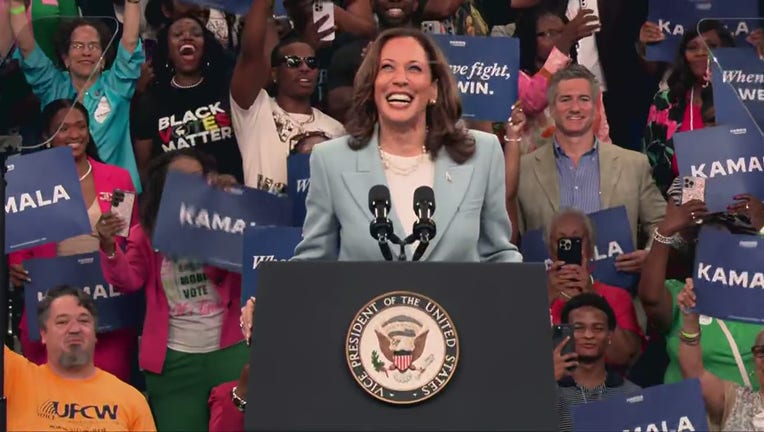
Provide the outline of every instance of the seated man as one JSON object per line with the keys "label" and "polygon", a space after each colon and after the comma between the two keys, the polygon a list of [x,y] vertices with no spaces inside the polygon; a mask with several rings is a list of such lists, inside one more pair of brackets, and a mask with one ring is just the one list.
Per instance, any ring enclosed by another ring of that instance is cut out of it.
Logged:
{"label": "seated man", "polygon": [[[604,284],[594,279],[589,270],[589,262],[594,255],[595,235],[591,221],[583,212],[573,209],[564,209],[554,217],[546,231],[546,239],[550,256],[553,262],[548,274],[548,287],[550,306],[550,313],[553,324],[560,324],[562,320],[562,312],[567,301],[585,293],[596,293],[603,297],[615,314],[615,326],[609,343],[606,348],[607,365],[626,369],[640,353],[643,341],[642,332],[637,319],[635,308],[630,295],[626,290]],[[581,263],[567,263],[559,260],[557,247],[559,240],[564,238],[581,241]]]}
{"label": "seated man", "polygon": [[[572,342],[565,340],[554,350],[555,377],[558,382],[558,404],[559,430],[564,432],[573,430],[572,420],[570,410],[572,406],[606,399],[613,396],[626,395],[639,391],[640,387],[607,369],[605,362],[605,354],[612,340],[616,326],[615,314],[604,298],[596,293],[585,293],[572,298],[562,310],[562,322],[573,326],[574,334]],[[574,343],[576,352],[561,356],[561,347],[566,343]]]}
{"label": "seated man", "polygon": [[5,346],[5,392],[8,396],[7,415],[9,431],[76,430],[130,431],[156,431],[152,415],[144,396],[134,388],[112,375],[95,367],[93,357],[96,340],[96,309],[92,298],[82,290],[68,286],[60,286],[51,289],[39,304],[37,316],[42,342],[46,345],[48,362],[41,366],[31,363]]}
{"label": "seated man", "polygon": [[[558,70],[552,77],[548,87],[549,112],[556,125],[553,145],[544,147],[522,157],[517,199],[520,233],[544,227],[561,207],[572,207],[590,213],[623,205],[626,210],[634,244],[637,245],[637,228],[640,224],[649,238],[657,223],[664,217],[666,204],[652,177],[647,159],[643,154],[612,145],[601,145],[595,134],[596,102],[599,98],[599,86],[593,74],[582,66],[573,64]],[[620,271],[639,272],[646,256],[644,249],[618,256],[617,265]]]}

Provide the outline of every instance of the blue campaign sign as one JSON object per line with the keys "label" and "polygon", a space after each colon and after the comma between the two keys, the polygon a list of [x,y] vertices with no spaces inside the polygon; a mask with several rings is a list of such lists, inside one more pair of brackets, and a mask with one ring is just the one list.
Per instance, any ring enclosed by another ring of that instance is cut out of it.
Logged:
{"label": "blue campaign sign", "polygon": [[752,122],[760,131],[764,131],[764,62],[759,59],[756,51],[748,47],[743,48],[718,48],[713,50],[715,63],[712,75],[716,120],[718,124],[738,124],[743,125],[745,119],[750,118]]}
{"label": "blue campaign sign", "polygon": [[745,38],[760,25],[758,18],[759,14],[757,0],[649,0],[648,13],[648,21],[654,22],[659,25],[665,36],[663,41],[653,44],[648,44],[646,52],[646,59],[652,61],[659,61],[673,63],[678,51],[679,43],[683,34],[690,30],[702,19],[719,19],[736,38],[739,43],[747,45]]}
{"label": "blue campaign sign", "polygon": [[287,159],[288,181],[287,192],[292,201],[294,218],[292,225],[302,227],[306,213],[306,209],[305,202],[310,184],[310,154],[296,154],[291,156]]}
{"label": "blue campaign sign", "polygon": [[[186,3],[196,4],[206,8],[219,10],[239,15],[246,15],[253,1],[253,0],[183,0]],[[268,1],[266,0],[254,0],[255,1]]]}
{"label": "blue campaign sign", "polygon": [[697,297],[696,310],[705,315],[719,318],[760,324],[764,322],[764,275],[761,265],[764,260],[764,237],[729,233],[709,227],[703,227],[699,235],[693,274],[694,287]]}
{"label": "blue campaign sign", "polygon": [[94,298],[98,314],[97,329],[99,333],[122,329],[137,328],[142,321],[145,310],[145,297],[142,292],[127,294],[122,294],[115,290],[105,279],[102,273],[100,262],[100,253],[95,253],[53,258],[45,258],[31,259],[24,262],[24,267],[29,273],[31,281],[24,288],[25,305],[30,339],[39,340],[40,336],[36,313],[37,304],[42,300],[49,289],[59,285],[71,285],[82,289]]}
{"label": "blue campaign sign", "polygon": [[[596,243],[594,255],[591,261],[592,275],[599,281],[608,285],[629,289],[636,285],[638,278],[637,274],[618,271],[615,267],[615,259],[618,255],[635,251],[632,239],[630,226],[626,221],[628,220],[624,206],[620,206],[593,213],[588,215],[591,219],[595,232]],[[541,230],[533,230],[525,233],[522,238],[521,249],[525,262],[544,262],[550,258]]]}
{"label": "blue campaign sign", "polygon": [[211,187],[202,176],[186,174],[178,172],[168,172],[153,237],[153,246],[170,257],[186,258],[236,272],[241,272],[243,236],[245,229],[251,226],[290,226],[292,219],[292,207],[289,199],[246,187],[237,187],[227,190]]}
{"label": "blue campaign sign", "polygon": [[745,193],[764,198],[764,139],[757,129],[735,125],[721,125],[686,132],[676,133],[673,137],[680,176],[687,176],[705,178],[705,200],[708,210],[712,213],[726,212],[728,206],[733,203],[735,195]]}
{"label": "blue campaign sign", "polygon": [[254,227],[246,229],[244,237],[244,250],[243,260],[244,266],[242,274],[242,304],[245,304],[247,299],[256,295],[258,267],[260,263],[271,261],[283,261],[291,259],[294,255],[294,250],[302,238],[302,229],[298,227]]}
{"label": "blue campaign sign", "polygon": [[463,118],[476,120],[505,121],[509,117],[511,106],[518,98],[519,43],[516,38],[501,38],[431,35],[444,52],[457,83],[463,106]]}
{"label": "blue campaign sign", "polygon": [[5,252],[9,253],[53,242],[57,242],[75,236],[93,232],[88,216],[71,149],[67,147],[60,147],[29,154],[9,157],[6,163],[6,177],[7,185],[5,201],[6,224],[5,229],[6,241]]}
{"label": "blue campaign sign", "polygon": [[615,431],[632,432],[663,431],[684,432],[709,430],[699,379],[692,379],[679,382],[646,388],[634,394],[612,396],[604,400],[576,405],[571,410],[575,431],[598,432],[611,432]]}
{"label": "blue campaign sign", "polygon": [[281,18],[288,17],[287,12],[284,6],[283,1],[284,0],[275,0],[274,5],[274,16],[278,18]]}

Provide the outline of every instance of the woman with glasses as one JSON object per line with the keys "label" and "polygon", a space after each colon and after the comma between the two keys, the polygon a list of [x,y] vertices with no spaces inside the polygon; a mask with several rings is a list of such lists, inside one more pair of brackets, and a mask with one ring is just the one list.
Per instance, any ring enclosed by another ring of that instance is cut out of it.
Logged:
{"label": "woman with glasses", "polygon": [[[316,89],[319,73],[315,50],[296,35],[288,35],[279,42],[273,22],[267,18],[272,15],[267,1],[258,1],[253,3],[245,19],[245,26],[242,37],[242,50],[235,67],[231,81],[231,109],[234,128],[243,160],[244,182],[248,186],[279,194],[286,192],[287,174],[286,160],[289,155],[292,138],[308,132],[320,131],[332,138],[344,135],[344,128],[340,123],[311,106],[311,97]],[[271,82],[276,96],[272,99],[264,88]]]}
{"label": "woman with glasses", "polygon": [[764,331],[759,331],[749,352],[744,353],[753,356],[753,369],[750,375],[755,375],[758,389],[753,389],[750,385],[742,386],[737,383],[725,380],[705,369],[703,361],[703,350],[701,346],[702,334],[699,314],[690,312],[696,305],[696,298],[692,279],[687,279],[684,287],[677,297],[677,303],[683,314],[683,325],[679,333],[681,341],[679,349],[679,359],[684,379],[699,378],[707,412],[711,423],[721,425],[721,431],[764,431],[764,399],[762,395],[762,384],[764,380]]}
{"label": "woman with glasses", "polygon": [[130,134],[129,122],[130,104],[145,56],[139,38],[141,11],[139,0],[125,0],[123,32],[116,51],[116,56],[112,63],[105,51],[109,45],[112,33],[101,20],[75,19],[60,28],[60,37],[56,44],[59,60],[65,71],[59,70],[40,48],[32,32],[32,26],[24,10],[25,0],[10,0],[10,20],[18,48],[14,56],[18,59],[27,80],[40,100],[43,107],[58,99],[78,99],[87,109],[90,119],[90,131],[98,147],[99,156],[107,163],[119,166],[129,171],[136,189],[141,190]]}
{"label": "woman with glasses", "polygon": [[173,150],[193,147],[205,153],[214,159],[220,172],[233,175],[239,182],[243,182],[242,160],[231,123],[228,93],[229,89],[230,65],[226,60],[222,46],[195,15],[185,15],[172,20],[158,34],[158,43],[154,58],[156,80],[139,102],[134,116],[135,152],[140,171],[144,174],[152,158]]}

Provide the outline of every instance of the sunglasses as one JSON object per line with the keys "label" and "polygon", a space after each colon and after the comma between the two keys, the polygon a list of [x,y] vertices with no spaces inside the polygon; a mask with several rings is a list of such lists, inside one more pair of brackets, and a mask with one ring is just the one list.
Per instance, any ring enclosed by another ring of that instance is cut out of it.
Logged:
{"label": "sunglasses", "polygon": [[315,69],[318,67],[318,63],[316,57],[312,56],[308,57],[302,57],[290,55],[282,57],[279,61],[277,65],[285,64],[287,68],[294,69],[299,68],[303,62],[304,62],[307,67],[311,69]]}

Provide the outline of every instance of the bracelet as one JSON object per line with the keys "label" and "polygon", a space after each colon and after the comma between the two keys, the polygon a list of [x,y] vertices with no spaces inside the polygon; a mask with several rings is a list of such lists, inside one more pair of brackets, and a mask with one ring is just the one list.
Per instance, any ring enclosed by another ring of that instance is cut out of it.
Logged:
{"label": "bracelet", "polygon": [[240,412],[244,412],[246,408],[247,401],[238,396],[237,392],[238,386],[236,386],[232,389],[231,393],[232,401],[234,405]]}
{"label": "bracelet", "polygon": [[680,335],[686,338],[690,339],[694,339],[699,338],[701,334],[700,331],[699,331],[695,333],[688,333],[682,330],[681,332],[680,330]]}
{"label": "bracelet", "polygon": [[688,333],[683,331],[679,331],[679,337],[681,342],[691,346],[698,345],[700,340],[701,332],[699,331],[696,333]]}
{"label": "bracelet", "polygon": [[675,236],[669,237],[663,235],[659,233],[657,226],[653,231],[653,232],[652,236],[655,241],[662,244],[670,246],[674,244],[675,240]]}
{"label": "bracelet", "polygon": [[506,135],[504,135],[504,141],[507,142],[519,143],[523,140],[522,139],[521,137],[515,138],[510,138]]}
{"label": "bracelet", "polygon": [[10,9],[10,14],[13,15],[20,15],[25,13],[26,11],[26,7],[22,5],[21,5]]}

